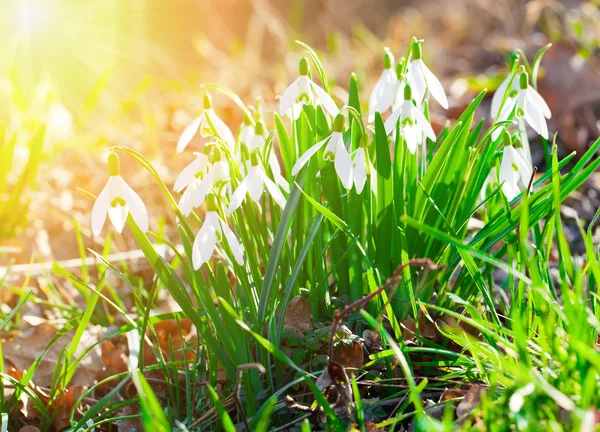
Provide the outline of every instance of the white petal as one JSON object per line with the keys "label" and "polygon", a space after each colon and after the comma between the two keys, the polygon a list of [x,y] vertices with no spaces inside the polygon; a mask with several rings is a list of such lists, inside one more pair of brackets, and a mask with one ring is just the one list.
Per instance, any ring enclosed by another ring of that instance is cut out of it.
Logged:
{"label": "white petal", "polygon": [[279,206],[283,209],[287,203],[285,198],[275,183],[261,170],[260,174],[265,185],[271,196]]}
{"label": "white petal", "polygon": [[397,79],[395,71],[391,69],[385,69],[381,75],[370,96],[369,101],[369,112],[368,121],[373,123],[376,111],[382,113],[388,110],[392,105],[394,101],[396,82],[397,84]]}
{"label": "white petal", "polygon": [[444,90],[442,85],[436,76],[429,70],[425,64],[421,60],[421,69],[426,81],[427,85],[432,96],[443,108],[448,109],[448,101]]}
{"label": "white petal", "polygon": [[207,159],[207,155],[201,154],[193,161],[184,168],[179,175],[176,180],[173,190],[178,193],[185,188],[193,179],[194,181],[195,176],[200,170],[202,163],[202,157]]}
{"label": "white petal", "polygon": [[327,136],[327,138],[319,142],[308,149],[297,161],[294,165],[292,169],[292,176],[296,176],[298,173],[315,153],[331,138]]}
{"label": "white petal", "polygon": [[330,115],[335,116],[339,113],[339,109],[333,100],[329,95],[329,94],[316,84],[311,81],[311,85],[316,94],[320,100],[321,104]]}
{"label": "white petal", "polygon": [[[364,148],[360,147],[354,154],[354,158],[353,163],[354,166],[352,174],[355,187],[357,194],[361,194],[365,184],[367,175],[366,170],[366,162]],[[374,172],[372,176],[376,175]]]}
{"label": "white petal", "polygon": [[226,222],[220,219],[221,229],[233,254],[236,261],[239,265],[244,265],[243,256],[243,250],[241,245],[233,232],[229,227]]}
{"label": "white petal", "polygon": [[417,127],[430,139],[435,142],[436,136],[429,122],[417,107],[411,106],[411,113],[416,122]]}
{"label": "white petal", "polygon": [[413,99],[419,104],[421,104],[423,100],[425,94],[426,88],[426,83],[422,68],[423,64],[422,60],[413,60],[411,66],[411,75],[409,83],[411,87]]}
{"label": "white petal", "polygon": [[417,134],[418,134],[416,127],[407,125],[402,128],[401,131],[402,135],[404,138],[408,149],[411,154],[415,154],[417,148],[418,142]]}
{"label": "white petal", "polygon": [[235,148],[235,140],[233,135],[231,131],[227,125],[217,116],[213,109],[207,109],[206,112],[218,135],[222,139],[226,142],[232,152]]}
{"label": "white petal", "polygon": [[[201,181],[196,183],[196,186],[192,192],[191,190],[191,199],[192,209],[200,207],[204,200],[209,190],[213,183],[213,178],[212,173],[209,172]],[[189,214],[189,212],[185,215]]]}
{"label": "white petal", "polygon": [[[517,103],[517,99],[513,97],[508,97],[505,102],[499,115],[496,122],[502,122],[507,120],[515,107],[516,103]],[[492,141],[496,141],[501,134],[505,127],[497,127],[492,134]]]}
{"label": "white petal", "polygon": [[387,135],[389,135],[395,130],[398,119],[399,118],[402,111],[402,105],[401,107],[393,111],[391,115],[387,118],[384,125],[386,132]]}
{"label": "white petal", "polygon": [[198,270],[202,265],[210,260],[215,248],[217,239],[216,234],[215,227],[210,219],[213,218],[209,215],[216,212],[208,212],[206,215],[205,221],[198,233],[194,242],[192,250],[193,270]]}
{"label": "white petal", "polygon": [[204,117],[204,113],[195,119],[185,128],[178,141],[176,150],[178,154],[183,151],[194,137],[201,125],[202,121]]}
{"label": "white petal", "polygon": [[375,168],[369,161],[370,169],[370,181],[371,189],[374,195],[377,196],[377,177],[376,173]]}
{"label": "white petal", "polygon": [[254,202],[258,204],[262,195],[264,191],[263,180],[261,173],[262,169],[257,167],[250,167],[248,176],[247,177],[247,182],[248,192],[251,198]]}
{"label": "white petal", "polygon": [[548,140],[548,132],[547,125],[542,112],[540,108],[536,105],[531,95],[528,91],[525,95],[525,118],[528,124],[539,134],[544,138]]}
{"label": "white petal", "polygon": [[118,205],[114,206],[109,206],[108,211],[108,215],[111,222],[116,231],[120,234],[122,233],[124,226],[126,222],[127,216],[129,214],[129,210],[127,206]]}
{"label": "white petal", "polygon": [[533,87],[529,87],[527,91],[528,95],[530,95],[531,99],[540,110],[546,119],[551,119],[551,113],[550,109],[545,101],[542,97]]}
{"label": "white petal", "polygon": [[275,181],[278,186],[284,191],[289,194],[290,192],[290,186],[286,179],[282,176],[280,175],[276,175]]}
{"label": "white petal", "polygon": [[504,147],[504,153],[500,167],[499,179],[502,184],[502,189],[507,199],[510,201],[516,197],[520,192],[518,183],[519,177],[518,171],[519,167],[515,162],[516,151],[513,146]]}
{"label": "white petal", "polygon": [[183,193],[178,204],[179,209],[184,216],[188,216],[193,209],[192,197],[197,187],[195,180],[194,183],[189,184]]}
{"label": "white petal", "polygon": [[494,118],[499,114],[499,111],[512,75],[510,73],[502,82],[499,86],[494,93],[491,104],[491,117]]}
{"label": "white petal", "polygon": [[[520,152],[512,146],[508,147],[508,148],[511,153],[511,158],[514,164],[516,164],[518,168],[518,176],[521,178],[522,186],[527,187],[531,179],[532,174],[533,170],[531,166],[526,161]],[[522,147],[520,150],[523,151]]]}
{"label": "white petal", "polygon": [[280,99],[280,108],[279,112],[281,116],[285,115],[295,103],[299,93],[299,85],[300,76],[288,86],[282,95]]}
{"label": "white petal", "polygon": [[304,105],[303,101],[302,103],[293,103],[292,107],[288,110],[287,114],[290,119],[294,120],[298,120],[302,112]]}
{"label": "white petal", "polygon": [[349,153],[346,148],[343,142],[343,138],[339,137],[338,144],[334,163],[335,169],[342,184],[348,191],[352,188],[353,178],[353,165],[352,160]]}
{"label": "white petal", "polygon": [[124,192],[125,198],[130,212],[134,221],[142,232],[147,232],[149,228],[148,214],[145,206],[140,196],[123,180],[121,180],[123,183],[122,187]]}
{"label": "white petal", "polygon": [[241,182],[236,189],[232,195],[230,201],[227,211],[228,216],[240,207],[246,196],[248,189],[247,184],[248,186],[248,177],[246,176]]}
{"label": "white petal", "polygon": [[98,196],[95,202],[92,210],[91,221],[91,226],[93,234],[97,236],[101,232],[106,219],[108,208],[110,204],[110,187],[109,185],[113,177],[110,177],[107,183],[101,192]]}

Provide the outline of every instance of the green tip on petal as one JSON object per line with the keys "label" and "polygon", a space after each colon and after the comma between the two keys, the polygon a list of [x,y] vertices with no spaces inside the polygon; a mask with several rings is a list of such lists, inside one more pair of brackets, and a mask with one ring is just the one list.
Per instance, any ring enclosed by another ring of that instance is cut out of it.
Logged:
{"label": "green tip on petal", "polygon": [[250,157],[251,163],[251,165],[255,167],[259,165],[259,155],[257,150],[256,150],[254,151],[253,151]]}
{"label": "green tip on petal", "polygon": [[309,73],[309,65],[308,61],[306,57],[304,57],[300,60],[299,65],[299,74],[302,76],[307,76]]}
{"label": "green tip on petal", "polygon": [[265,132],[263,123],[259,121],[257,121],[255,125],[255,134],[258,136],[263,136]]}
{"label": "green tip on petal", "polygon": [[217,147],[215,146],[212,153],[211,162],[214,163],[221,161],[223,158],[221,150]]}
{"label": "green tip on petal", "polygon": [[394,58],[392,53],[391,53],[387,48],[384,55],[384,69],[391,69],[393,66],[394,62]]}
{"label": "green tip on petal", "polygon": [[206,197],[206,208],[208,212],[216,212],[218,208],[218,203],[216,195],[213,193],[208,193]]}
{"label": "green tip on petal", "polygon": [[414,60],[418,60],[422,58],[422,50],[420,42],[415,38],[413,38],[412,51],[412,55]]}
{"label": "green tip on petal", "polygon": [[336,132],[343,132],[345,121],[343,114],[339,113],[335,118],[333,128],[335,133]]}
{"label": "green tip on petal", "polygon": [[514,137],[513,146],[516,148],[522,148],[522,143],[521,139],[518,135]]}
{"label": "green tip on petal", "polygon": [[502,134],[502,138],[503,146],[506,147],[511,146],[512,144],[511,136],[509,132],[505,129],[504,129]]}
{"label": "green tip on petal", "polygon": [[520,75],[519,80],[520,85],[520,89],[523,90],[527,89],[529,84],[528,81],[529,81],[528,77],[528,73],[526,71],[522,71]]}
{"label": "green tip on petal", "polygon": [[404,89],[404,100],[412,100],[412,90],[410,86],[410,85],[407,84]]}
{"label": "green tip on petal", "polygon": [[398,80],[401,80],[402,78],[403,70],[404,58],[402,58],[400,62],[396,65],[396,75]]}
{"label": "green tip on petal", "polygon": [[203,102],[204,108],[205,109],[211,109],[212,107],[212,99],[210,95],[211,94],[206,94],[205,93]]}
{"label": "green tip on petal", "polygon": [[244,125],[247,126],[251,126],[253,123],[252,119],[246,112],[244,115]]}
{"label": "green tip on petal", "polygon": [[120,174],[120,163],[118,155],[114,152],[110,152],[108,159],[108,164],[109,172],[110,176],[119,176]]}

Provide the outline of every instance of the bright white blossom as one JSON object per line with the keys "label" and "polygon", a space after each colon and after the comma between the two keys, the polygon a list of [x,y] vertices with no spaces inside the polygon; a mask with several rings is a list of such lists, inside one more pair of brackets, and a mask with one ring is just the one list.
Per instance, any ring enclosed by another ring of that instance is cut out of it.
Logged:
{"label": "bright white blossom", "polygon": [[217,115],[213,110],[211,97],[208,94],[204,96],[204,109],[201,115],[194,119],[185,129],[178,140],[177,147],[178,154],[183,151],[191,141],[199,129],[202,137],[214,136],[215,132],[227,144],[232,152],[235,147],[235,140],[231,131],[228,127]]}
{"label": "bright white blossom", "polygon": [[[519,90],[519,81],[514,74],[509,74],[503,81],[500,85],[496,90],[493,96],[491,104],[491,117],[496,118],[499,114],[500,109],[502,105],[504,98],[508,90],[508,96],[506,97],[511,97],[511,95]],[[510,90],[508,88],[510,84]]]}
{"label": "bright white blossom", "polygon": [[250,158],[250,165],[247,173],[231,196],[230,203],[226,213],[232,214],[242,203],[248,194],[254,202],[259,203],[265,189],[265,187],[276,203],[283,209],[287,201],[279,188],[267,175],[261,165],[258,151],[254,151]]}
{"label": "bright white blossom", "polygon": [[309,66],[306,58],[302,58],[299,65],[299,77],[289,85],[280,98],[280,115],[284,115],[289,114],[292,119],[296,120],[300,115],[304,104],[310,104],[314,102],[321,105],[330,115],[334,116],[339,113],[339,109],[329,94],[323,89],[311,80],[309,76]]}
{"label": "bright white blossom", "polygon": [[511,145],[504,147],[504,152],[500,167],[499,179],[502,184],[502,190],[506,197],[509,201],[513,200],[523,190],[528,187],[532,173],[532,169],[515,148],[514,146]]}
{"label": "bright white blossom", "polygon": [[[536,132],[544,138],[548,140],[548,130],[546,120],[551,118],[551,113],[549,107],[539,93],[529,85],[528,73],[522,68],[519,78],[519,89],[516,96],[509,96],[506,100],[498,117],[496,122],[502,122],[508,120],[511,113],[515,110],[515,115],[517,119],[524,119]],[[494,141],[499,137],[503,128],[497,128],[491,136]]]}
{"label": "bright white blossom", "polygon": [[422,49],[419,41],[414,41],[412,49],[412,59],[409,80],[409,84],[413,90],[415,100],[419,106],[422,102],[427,88],[432,96],[443,108],[448,109],[448,101],[444,90],[440,82],[424,63],[422,59]]}
{"label": "bright white blossom", "polygon": [[225,221],[221,218],[217,212],[217,200],[215,194],[208,194],[207,199],[207,211],[204,222],[197,235],[194,241],[192,249],[192,258],[194,270],[198,270],[202,265],[210,260],[214,252],[217,243],[221,243],[224,237],[226,239],[235,259],[238,264],[243,265],[243,248],[233,232]]}
{"label": "bright white blossom", "polygon": [[109,155],[108,161],[110,177],[106,185],[97,198],[92,210],[91,226],[94,235],[99,235],[104,225],[107,215],[118,233],[122,232],[129,213],[141,231],[146,232],[149,228],[148,216],[146,208],[142,200],[136,192],[124,181],[120,175],[120,169],[118,156],[114,152]]}
{"label": "bright white blossom", "polygon": [[417,146],[422,144],[422,138],[423,134],[433,141],[437,140],[435,134],[431,126],[423,114],[413,103],[412,99],[411,86],[407,85],[404,90],[404,101],[388,118],[385,123],[385,128],[388,135],[394,131],[398,120],[400,121],[399,129],[401,134],[406,142],[409,151],[413,154],[416,152]]}
{"label": "bright white blossom", "polygon": [[[268,156],[268,164],[271,169],[276,184],[278,184],[285,192],[290,193],[289,185],[285,178],[283,177],[280,165],[276,154],[273,147]],[[257,121],[255,126],[254,133],[251,143],[248,149],[249,154],[252,154],[256,149],[261,155],[265,155],[266,146],[265,131],[262,122]]]}
{"label": "bright white blossom", "polygon": [[185,188],[179,203],[179,207],[184,216],[188,216],[194,209],[199,207],[204,201],[207,194],[211,188],[218,189],[225,184],[230,181],[230,174],[229,165],[222,155],[221,151],[216,146],[212,151],[212,160],[204,153],[199,154],[196,160],[184,168],[176,181],[174,189],[176,192],[180,192]]}
{"label": "bright white blossom", "polygon": [[377,177],[375,174],[375,168],[369,160],[363,147],[360,147],[352,153],[352,184],[353,182],[357,194],[361,194],[367,179],[368,174],[370,177],[370,183],[372,192],[377,196]]}
{"label": "bright white blossom", "polygon": [[374,121],[375,117],[375,112],[383,113],[392,107],[394,101],[394,97],[398,83],[398,79],[394,67],[394,57],[387,49],[384,55],[384,69],[369,98],[369,109],[368,120],[370,123]]}
{"label": "bright white blossom", "polygon": [[353,163],[350,155],[344,143],[342,131],[344,126],[344,118],[342,114],[338,114],[334,121],[334,132],[328,137],[309,148],[297,161],[292,169],[292,176],[296,176],[302,168],[317,152],[320,148],[327,144],[323,156],[325,160],[334,162],[335,169],[342,184],[348,190],[352,189],[353,182]]}

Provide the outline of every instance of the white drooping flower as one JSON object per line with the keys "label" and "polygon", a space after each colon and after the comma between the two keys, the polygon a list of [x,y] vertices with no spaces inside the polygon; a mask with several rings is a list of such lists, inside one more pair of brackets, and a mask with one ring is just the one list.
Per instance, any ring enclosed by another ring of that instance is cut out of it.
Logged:
{"label": "white drooping flower", "polygon": [[398,120],[400,121],[399,128],[400,132],[404,139],[411,154],[415,153],[418,145],[421,145],[423,141],[423,134],[434,142],[436,140],[436,136],[431,126],[423,114],[414,104],[412,100],[412,91],[410,85],[406,85],[404,89],[404,101],[388,118],[385,123],[385,128],[388,135],[394,131]]}
{"label": "white drooping flower", "polygon": [[[287,193],[290,191],[288,182],[286,180],[282,175],[281,168],[276,154],[274,148],[271,148],[267,160],[276,183]],[[265,130],[262,122],[257,121],[255,126],[253,139],[252,139],[250,147],[248,149],[250,155],[256,150],[264,157],[265,156],[266,147]]]}
{"label": "white drooping flower", "polygon": [[[548,130],[546,120],[551,118],[551,113],[549,107],[541,96],[534,88],[529,85],[529,78],[527,73],[522,66],[519,78],[519,89],[516,96],[508,96],[496,121],[499,122],[507,121],[514,109],[516,119],[524,119],[539,135],[548,140]],[[492,135],[494,141],[499,137],[503,129],[501,127],[496,129]]]}
{"label": "white drooping flower", "polygon": [[224,141],[233,153],[235,146],[235,140],[231,131],[225,123],[217,116],[212,107],[212,99],[207,93],[204,97],[204,109],[201,115],[194,119],[185,129],[178,140],[177,147],[177,152],[180,153],[185,149],[199,130],[203,137],[215,136],[216,135]]}
{"label": "white drooping flower", "polygon": [[414,40],[412,48],[412,58],[410,70],[409,83],[413,90],[415,100],[419,106],[422,102],[427,88],[432,96],[443,108],[448,109],[448,101],[444,90],[440,82],[424,63],[422,59],[422,49],[419,41]]}
{"label": "white drooping flower", "polygon": [[369,98],[369,109],[368,120],[370,123],[374,121],[375,117],[375,112],[384,113],[393,106],[395,92],[398,84],[398,80],[394,66],[394,56],[386,49],[384,56],[384,69]]}
{"label": "white drooping flower", "polygon": [[506,197],[509,201],[513,200],[522,191],[528,187],[532,173],[532,169],[518,152],[513,145],[504,147],[504,152],[500,167],[499,179],[502,184],[502,190]]}
{"label": "white drooping flower", "polygon": [[184,168],[176,181],[174,189],[176,192],[180,192],[185,188],[179,203],[179,208],[184,216],[188,216],[194,209],[199,207],[204,201],[207,194],[211,188],[218,189],[225,184],[230,181],[230,174],[229,165],[222,155],[221,151],[215,146],[210,159],[206,153],[199,154],[196,160]]}
{"label": "white drooping flower", "polygon": [[510,73],[503,81],[500,85],[496,90],[493,96],[491,104],[491,117],[495,118],[499,115],[503,100],[508,91],[507,98],[511,97],[511,95],[519,90],[519,81],[514,73]]}
{"label": "white drooping flower", "polygon": [[335,169],[342,184],[348,190],[352,189],[353,182],[353,163],[350,155],[344,143],[343,136],[344,118],[341,113],[336,116],[334,123],[334,132],[328,137],[309,148],[297,161],[292,169],[292,176],[296,176],[302,168],[317,152],[320,148],[327,144],[323,156],[325,160],[334,162]]}
{"label": "white drooping flower", "polygon": [[228,225],[219,215],[217,211],[217,197],[212,193],[207,195],[206,201],[207,203],[207,211],[204,222],[197,235],[194,241],[192,249],[192,258],[194,270],[199,270],[202,265],[210,260],[215,250],[216,244],[222,242],[224,236],[232,252],[235,260],[238,264],[243,265],[243,248],[233,232]]}
{"label": "white drooping flower", "polygon": [[309,76],[309,67],[307,58],[302,58],[299,65],[299,77],[289,85],[280,98],[280,115],[284,115],[289,114],[292,119],[296,120],[300,116],[303,105],[313,103],[320,104],[330,115],[335,116],[339,113],[339,109],[331,97],[326,91],[311,80]]}
{"label": "white drooping flower", "polygon": [[129,213],[141,231],[146,232],[149,228],[148,216],[146,208],[142,200],[136,192],[124,181],[120,175],[120,168],[118,156],[114,152],[109,155],[108,162],[110,177],[106,185],[97,198],[92,210],[91,224],[93,235],[99,235],[104,225],[107,215],[118,233],[122,232]]}
{"label": "white drooping flower", "polygon": [[[411,74],[411,65],[409,62],[404,73],[401,69],[401,64],[398,65],[397,75],[398,81],[395,92],[393,105],[392,110],[397,110],[404,101],[404,90],[407,84],[410,80]],[[415,101],[418,107],[420,102]]]}
{"label": "white drooping flower", "polygon": [[368,176],[370,177],[370,183],[372,192],[377,196],[377,178],[374,167],[368,158],[363,147],[360,147],[352,153],[352,184],[353,182],[357,194],[361,194],[362,192]]}
{"label": "white drooping flower", "polygon": [[250,165],[248,168],[248,172],[242,180],[232,195],[230,201],[227,211],[228,215],[232,213],[242,204],[248,194],[254,202],[259,203],[260,199],[264,193],[265,187],[276,203],[283,209],[287,201],[279,188],[267,175],[261,165],[260,158],[258,152],[254,151],[251,155],[250,160]]}

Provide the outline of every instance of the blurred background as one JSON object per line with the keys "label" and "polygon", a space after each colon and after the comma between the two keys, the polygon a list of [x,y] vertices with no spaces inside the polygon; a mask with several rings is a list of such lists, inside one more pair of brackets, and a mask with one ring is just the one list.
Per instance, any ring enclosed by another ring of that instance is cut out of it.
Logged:
{"label": "blurred background", "polygon": [[[336,97],[344,102],[350,72],[357,72],[364,101],[381,71],[382,48],[387,45],[398,58],[405,53],[412,35],[425,40],[424,53],[426,63],[441,79],[450,98],[450,110],[433,112],[434,126],[439,128],[448,120],[452,121],[482,88],[489,88],[488,99],[507,72],[506,62],[513,49],[522,48],[532,59],[536,51],[549,42],[554,43],[542,62],[538,88],[552,109],[551,132],[558,132],[561,152],[582,151],[599,135],[600,101],[600,1],[567,0],[450,0],[446,1],[354,0],[3,0],[0,5],[0,182],[0,265],[70,259],[78,256],[76,228],[80,229],[82,245],[101,250],[103,238],[90,238],[89,215],[93,202],[81,189],[97,195],[107,179],[104,148],[113,145],[130,146],[146,155],[171,186],[179,170],[191,160],[192,154],[175,155],[175,143],[181,131],[201,108],[203,91],[199,83],[217,83],[231,88],[248,104],[260,100],[265,114],[275,109],[276,97],[297,74],[297,63],[303,50],[293,42],[298,38],[314,47],[322,58]],[[157,187],[129,160],[122,158],[123,177],[144,197],[151,214],[151,230],[172,229],[174,220],[160,220],[168,215]],[[240,113],[226,98],[214,93],[216,109],[235,132],[242,120]],[[600,204],[599,186],[592,185],[581,193],[577,211],[594,213]],[[125,250],[136,247],[128,235],[113,239],[116,249]],[[485,104],[480,115],[488,117]],[[543,170],[543,154],[537,161]]]}

